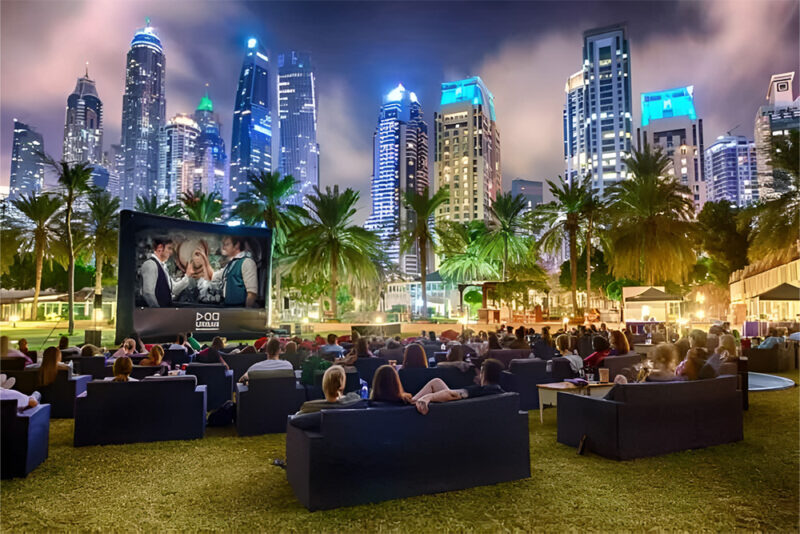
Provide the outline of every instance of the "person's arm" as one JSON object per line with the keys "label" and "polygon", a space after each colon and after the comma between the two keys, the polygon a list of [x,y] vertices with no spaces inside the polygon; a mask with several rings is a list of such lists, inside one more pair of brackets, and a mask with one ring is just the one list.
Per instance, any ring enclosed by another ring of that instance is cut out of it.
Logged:
{"label": "person's arm", "polygon": [[175,298],[183,291],[187,288],[190,283],[191,278],[187,275],[184,275],[181,279],[177,281],[173,281],[172,290],[172,297]]}
{"label": "person's arm", "polygon": [[157,267],[154,261],[147,260],[142,265],[140,269],[142,278],[142,295],[149,307],[160,307],[155,296],[155,290],[157,279]]}
{"label": "person's arm", "polygon": [[258,283],[257,270],[255,262],[252,258],[245,258],[242,263],[242,277],[247,294],[245,307],[255,307],[258,294]]}
{"label": "person's arm", "polygon": [[417,411],[423,415],[427,415],[429,408],[428,404],[431,402],[445,403],[467,397],[467,391],[463,389],[456,390],[444,389],[442,390],[427,394],[416,400],[415,404]]}

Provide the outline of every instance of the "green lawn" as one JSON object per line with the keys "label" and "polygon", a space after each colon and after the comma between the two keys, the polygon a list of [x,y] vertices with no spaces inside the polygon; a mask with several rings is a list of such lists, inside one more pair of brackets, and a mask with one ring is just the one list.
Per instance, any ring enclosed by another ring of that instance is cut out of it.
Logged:
{"label": "green lawn", "polygon": [[[526,480],[480,488],[309,514],[294,498],[282,470],[269,464],[273,458],[284,458],[284,434],[238,438],[233,428],[209,429],[204,440],[72,448],[73,420],[52,421],[50,458],[26,479],[3,482],[0,498],[0,528],[4,532],[27,532],[76,530],[119,531],[210,530],[247,532],[254,531],[434,532],[449,531],[642,531],[646,530],[713,531],[798,531],[799,473],[799,388],[752,394],[750,410],[744,414],[745,440],[739,443],[626,462],[611,461],[593,455],[577,456],[575,450],[556,443],[556,409],[545,410],[545,424],[539,424],[538,413],[530,412],[532,478]],[[797,371],[783,375],[798,380]]]}

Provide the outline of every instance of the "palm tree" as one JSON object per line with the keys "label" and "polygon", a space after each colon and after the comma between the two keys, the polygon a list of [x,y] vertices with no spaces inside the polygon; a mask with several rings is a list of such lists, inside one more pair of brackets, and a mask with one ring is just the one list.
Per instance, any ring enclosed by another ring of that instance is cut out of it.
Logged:
{"label": "palm tree", "polygon": [[221,195],[215,191],[210,193],[206,193],[201,191],[184,192],[181,197],[181,209],[184,216],[188,219],[192,221],[213,223],[218,222],[222,219],[223,206]]}
{"label": "palm tree", "polygon": [[181,208],[178,204],[167,202],[159,202],[158,197],[154,195],[150,197],[137,197],[135,207],[136,211],[149,214],[177,218],[181,217]]}
{"label": "palm tree", "polygon": [[369,252],[379,246],[379,239],[375,234],[353,223],[352,218],[355,215],[359,194],[348,187],[341,194],[338,187],[327,186],[324,192],[315,186],[314,193],[307,197],[309,212],[302,226],[292,235],[296,240],[298,253],[293,272],[299,279],[313,280],[316,275],[330,281],[331,308],[334,318],[338,316],[338,310],[336,298],[341,280],[352,286],[367,281],[376,281],[377,274]]}
{"label": "palm tree", "polygon": [[72,224],[74,207],[76,202],[88,192],[93,169],[90,164],[84,162],[71,165],[65,161],[57,162],[50,160],[58,175],[58,183],[62,191],[62,197],[64,205],[67,249],[69,255],[68,268],[68,331],[71,336],[74,330],[74,287],[75,253]]}
{"label": "palm tree", "polygon": [[474,220],[467,224],[463,224],[453,221],[444,221],[435,228],[437,239],[439,243],[438,252],[443,258],[439,270],[440,275],[445,279],[454,283],[462,283],[481,280],[496,279],[499,275],[497,269],[481,250],[481,243],[488,231],[484,221]]}
{"label": "palm tree", "polygon": [[686,280],[696,261],[696,255],[692,245],[692,239],[694,211],[689,189],[665,174],[671,161],[663,154],[660,147],[653,149],[646,144],[641,151],[634,150],[632,156],[626,161],[631,178],[614,184],[609,191],[610,211],[612,222],[609,232],[609,245],[612,253],[610,265],[615,276],[641,280],[650,285],[657,282]]}
{"label": "palm tree", "polygon": [[489,232],[484,236],[483,248],[484,252],[488,257],[495,258],[499,257],[502,265],[502,282],[507,280],[507,268],[510,258],[513,263],[518,261],[527,253],[525,239],[519,234],[522,229],[526,202],[522,195],[514,195],[510,193],[498,193],[490,209],[491,220],[489,224]]}
{"label": "palm tree", "polygon": [[590,179],[587,175],[587,181],[586,194],[581,214],[585,222],[585,248],[587,256],[586,265],[586,277],[587,307],[590,307],[591,291],[591,267],[592,245],[593,233],[598,220],[602,214],[602,207],[600,199],[596,194],[589,184]]}
{"label": "palm tree", "polygon": [[[35,320],[37,316],[38,302],[41,286],[43,263],[45,255],[55,237],[51,227],[55,215],[60,209],[62,202],[58,196],[50,194],[31,194],[12,201],[13,206],[31,223],[24,227],[23,239],[27,242],[26,249],[33,245],[35,261],[35,281],[32,314],[31,319]],[[7,242],[4,246],[8,246]]]}
{"label": "palm tree", "polygon": [[587,192],[590,186],[588,178],[572,180],[568,183],[560,177],[558,183],[547,180],[550,191],[554,198],[551,202],[537,206],[534,210],[535,216],[544,227],[548,228],[542,235],[539,243],[542,250],[553,253],[557,252],[563,245],[563,240],[565,233],[568,240],[570,259],[572,303],[574,312],[578,311],[577,294],[577,282],[578,234],[581,228],[582,214],[586,200]]}
{"label": "palm tree", "polygon": [[91,232],[91,237],[95,258],[95,295],[102,295],[102,271],[105,260],[114,258],[117,253],[119,226],[118,212],[120,205],[119,198],[111,196],[107,191],[96,189],[89,194],[89,221]]}
{"label": "palm tree", "polygon": [[411,190],[405,190],[404,202],[409,212],[413,212],[413,217],[409,216],[409,229],[402,232],[401,237],[401,253],[411,250],[416,245],[420,260],[420,267],[421,287],[423,306],[422,316],[427,317],[427,256],[428,247],[433,243],[433,236],[429,222],[438,207],[449,199],[449,192],[444,189],[439,189],[433,196],[429,198],[429,189],[426,185],[422,192]]}

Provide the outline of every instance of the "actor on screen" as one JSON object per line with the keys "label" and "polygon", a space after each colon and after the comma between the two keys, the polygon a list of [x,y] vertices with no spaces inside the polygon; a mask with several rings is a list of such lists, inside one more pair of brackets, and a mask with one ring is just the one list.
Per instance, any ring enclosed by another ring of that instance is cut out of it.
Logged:
{"label": "actor on screen", "polygon": [[234,236],[225,236],[222,241],[222,254],[228,259],[224,269],[214,272],[206,256],[202,256],[206,265],[205,272],[212,273],[211,280],[212,284],[220,284],[222,288],[223,304],[227,307],[255,307],[258,294],[258,281],[257,266],[249,251],[244,250],[244,242],[241,238]]}
{"label": "actor on screen", "polygon": [[173,243],[171,238],[163,237],[154,237],[152,243],[153,251],[140,267],[140,274],[142,282],[142,296],[149,307],[170,307],[173,301],[190,283],[189,277],[185,276],[177,281],[173,281],[165,264],[173,253]]}

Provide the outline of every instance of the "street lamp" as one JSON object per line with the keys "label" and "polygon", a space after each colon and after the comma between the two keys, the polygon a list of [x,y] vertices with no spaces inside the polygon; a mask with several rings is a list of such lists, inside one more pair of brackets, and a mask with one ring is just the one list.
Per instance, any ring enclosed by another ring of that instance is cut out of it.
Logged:
{"label": "street lamp", "polygon": [[16,328],[16,322],[20,320],[20,318],[19,316],[15,314],[16,315],[11,315],[9,318],[12,324],[12,328]]}

